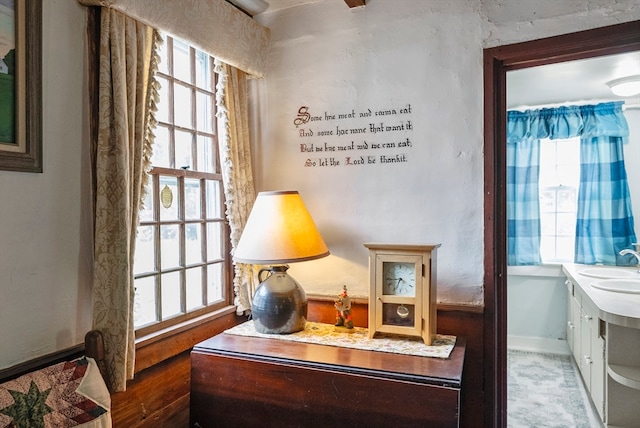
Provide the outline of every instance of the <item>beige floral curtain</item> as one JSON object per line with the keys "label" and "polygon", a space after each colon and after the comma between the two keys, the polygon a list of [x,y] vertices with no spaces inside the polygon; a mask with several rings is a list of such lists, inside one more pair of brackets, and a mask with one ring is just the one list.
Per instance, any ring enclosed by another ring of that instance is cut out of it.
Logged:
{"label": "beige floral curtain", "polygon": [[127,380],[134,378],[135,341],[133,319],[133,302],[134,298],[133,275],[134,250],[139,208],[141,203],[151,152],[150,141],[158,90],[153,78],[157,66],[156,45],[160,40],[158,32],[108,7],[100,10],[99,50],[97,66],[98,80],[97,87],[98,99],[94,101],[98,121],[94,125],[94,207],[95,211],[94,236],[94,327],[104,334],[110,391],[125,391]]}
{"label": "beige floral curtain", "polygon": [[[255,199],[255,193],[252,170],[248,118],[248,99],[247,76],[243,71],[216,60],[216,71],[218,75],[218,84],[216,89],[220,155],[227,208],[226,212],[230,227],[232,248],[236,247],[249,215]],[[251,307],[251,298],[253,294],[253,287],[257,282],[257,266],[238,263],[235,266],[234,286],[237,311],[238,315],[249,314]]]}

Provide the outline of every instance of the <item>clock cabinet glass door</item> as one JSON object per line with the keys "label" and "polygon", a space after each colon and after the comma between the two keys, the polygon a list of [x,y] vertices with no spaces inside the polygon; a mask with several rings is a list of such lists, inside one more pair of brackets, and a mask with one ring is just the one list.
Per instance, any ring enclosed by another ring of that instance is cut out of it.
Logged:
{"label": "clock cabinet glass door", "polygon": [[376,331],[387,333],[415,336],[421,337],[421,322],[422,318],[421,307],[423,274],[422,269],[422,257],[417,255],[381,254],[379,253],[376,258],[376,277],[375,281],[376,305]]}

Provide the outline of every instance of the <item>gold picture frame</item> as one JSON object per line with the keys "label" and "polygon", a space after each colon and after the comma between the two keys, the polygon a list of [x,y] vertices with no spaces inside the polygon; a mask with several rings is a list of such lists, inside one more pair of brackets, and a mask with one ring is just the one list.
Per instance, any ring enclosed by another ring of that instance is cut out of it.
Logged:
{"label": "gold picture frame", "polygon": [[[13,12],[15,35],[12,58],[5,52],[0,57],[0,96],[6,100],[3,106],[0,101],[0,170],[42,173],[43,169],[42,154],[42,0],[15,0],[13,9],[3,5],[5,15],[9,16]],[[7,28],[3,28],[4,32],[11,31]]]}

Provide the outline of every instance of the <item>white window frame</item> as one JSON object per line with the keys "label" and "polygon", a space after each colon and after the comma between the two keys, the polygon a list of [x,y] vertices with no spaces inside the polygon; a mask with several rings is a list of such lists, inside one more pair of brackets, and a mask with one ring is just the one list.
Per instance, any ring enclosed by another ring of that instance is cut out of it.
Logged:
{"label": "white window frame", "polygon": [[[577,216],[577,204],[580,176],[580,137],[550,140],[545,138],[540,141],[541,147],[539,185],[541,233],[541,245],[540,250],[543,263],[556,263],[573,262],[575,250],[575,227]],[[559,200],[562,193],[567,194],[567,192],[575,194],[575,205],[569,209]],[[545,192],[551,192],[555,194],[555,199],[553,203],[555,210],[545,210],[543,206]],[[559,230],[559,216],[571,217],[573,226],[568,232]],[[555,153],[555,161],[551,163],[544,162],[543,150],[551,148],[551,144]],[[560,151],[559,145],[571,144],[573,151],[567,163],[566,151]],[[571,247],[571,251],[561,251],[560,239],[571,242],[567,247]],[[544,233],[552,229],[554,233]],[[548,221],[552,216],[553,222]]]}
{"label": "white window frame", "polygon": [[[153,231],[153,268],[133,272],[135,280],[138,284],[146,280],[148,285],[152,280],[153,298],[154,307],[146,311],[145,321],[136,325],[136,335],[140,337],[162,330],[174,328],[183,323],[214,312],[233,304],[232,267],[230,256],[230,234],[224,211],[224,195],[218,153],[215,111],[215,91],[217,76],[214,72],[214,59],[191,46],[188,50],[190,77],[187,81],[174,76],[174,38],[163,34],[166,65],[157,71],[157,76],[167,87],[162,91],[169,99],[167,117],[157,117],[157,132],[162,131],[168,138],[168,161],[168,165],[154,165],[149,173],[148,204],[150,208],[141,217],[139,230]],[[174,311],[168,315],[164,315],[162,296],[163,279],[173,274],[179,275],[179,312],[175,313],[176,302],[172,302]],[[177,261],[168,267],[162,264],[162,239],[160,231],[164,227],[172,227],[178,231]],[[175,177],[173,200],[177,214],[176,218],[166,219],[161,213],[162,177]],[[186,214],[184,191],[186,182],[194,184],[199,182],[201,217],[189,219]],[[191,159],[195,165],[176,165],[176,133],[191,135]],[[187,230],[200,230],[201,260],[189,264],[186,255]],[[189,270],[201,272],[201,283],[196,285],[201,293],[199,304],[187,303],[188,287],[194,287],[186,280]],[[196,74],[196,58],[208,60],[209,82],[206,88],[199,84]],[[207,130],[198,123],[199,94],[209,98],[204,111],[212,116]],[[184,91],[190,91],[191,106],[173,106],[177,98],[174,93],[174,87],[179,87]],[[190,107],[190,123],[177,123],[175,111]],[[213,203],[208,203],[205,182],[218,183]],[[207,278],[210,270],[216,272],[222,282],[216,284],[216,293],[211,291],[211,278]],[[200,139],[211,139],[208,156],[203,155],[198,146]],[[208,251],[207,240],[213,241],[219,242],[219,252],[213,257]],[[203,171],[202,162],[205,157],[208,161],[208,171]],[[134,305],[143,304],[137,293]],[[209,206],[215,206],[215,214],[207,211]],[[218,228],[219,234],[210,233],[210,229]],[[154,320],[148,316],[152,311]]]}

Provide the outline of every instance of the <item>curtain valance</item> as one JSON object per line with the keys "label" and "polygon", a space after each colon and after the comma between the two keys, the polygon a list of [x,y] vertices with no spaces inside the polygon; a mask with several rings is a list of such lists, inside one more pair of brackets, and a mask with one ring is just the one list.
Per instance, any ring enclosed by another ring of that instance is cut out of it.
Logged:
{"label": "curtain valance", "polygon": [[263,77],[265,73],[267,55],[270,43],[270,30],[235,8],[224,0],[185,0],[181,1],[161,0],[77,0],[82,4],[88,6],[99,6],[111,8],[160,30],[165,31],[194,45],[222,61],[256,77]]}
{"label": "curtain valance", "polygon": [[622,112],[623,102],[609,102],[595,105],[569,106],[522,111],[507,111],[507,143],[514,144],[525,139],[562,139],[575,137],[588,138],[597,136],[620,137],[628,137],[629,131],[627,122]]}

